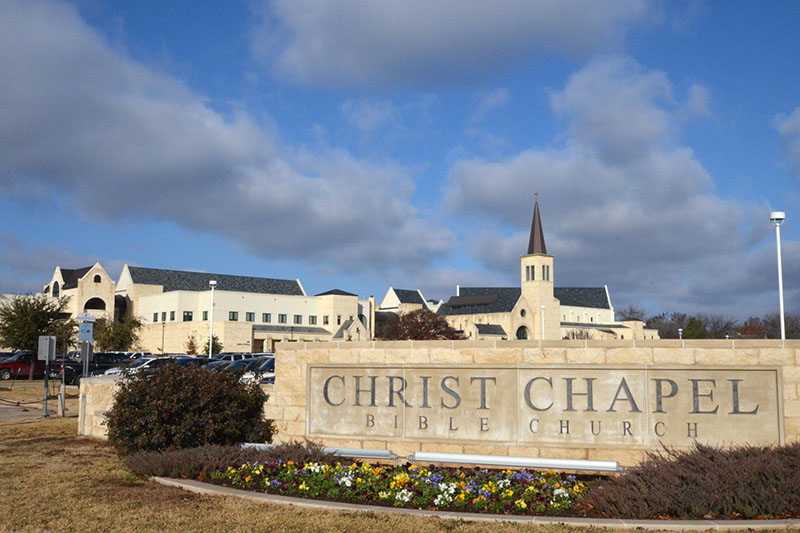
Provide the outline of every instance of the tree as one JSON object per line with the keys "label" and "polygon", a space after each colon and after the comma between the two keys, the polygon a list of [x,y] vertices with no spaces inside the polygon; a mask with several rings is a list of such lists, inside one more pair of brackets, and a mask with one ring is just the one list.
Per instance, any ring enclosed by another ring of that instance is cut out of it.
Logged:
{"label": "tree", "polygon": [[717,339],[722,339],[730,337],[735,337],[738,333],[741,327],[740,323],[737,319],[730,317],[724,317],[717,315],[706,315],[701,314],[696,315],[706,328],[708,333],[708,338]]}
{"label": "tree", "polygon": [[621,310],[616,311],[619,321],[634,320],[644,321],[645,317],[644,310],[641,309],[631,304]]}
{"label": "tree", "polygon": [[685,329],[688,322],[688,315],[681,313],[674,312],[670,314],[662,313],[650,318],[646,322],[647,327],[658,329],[660,339],[675,339],[679,338],[678,331],[679,328]]}
{"label": "tree", "polygon": [[[213,350],[212,355],[221,353],[223,345],[215,334],[213,337]],[[209,353],[209,344],[207,340],[201,353],[208,355]]]}
{"label": "tree", "polygon": [[411,312],[394,315],[389,319],[384,334],[383,338],[387,340],[432,340],[455,339],[465,338],[451,326],[444,317],[425,309],[419,309]]}
{"label": "tree", "polygon": [[691,317],[688,321],[686,326],[683,332],[683,338],[688,339],[703,339],[708,338],[708,333],[705,327],[702,322],[696,317]]}
{"label": "tree", "polygon": [[[74,321],[69,318],[67,308],[69,297],[54,299],[43,294],[15,296],[10,300],[0,305],[0,345],[20,350],[36,351],[38,347],[38,337],[44,335],[56,336],[58,345],[65,346],[71,344],[74,340],[76,325]],[[31,365],[31,374],[28,379],[32,379],[33,365]]]}
{"label": "tree", "polygon": [[[194,333],[189,335],[189,336],[185,345],[185,351],[187,355],[197,355],[198,346],[196,337]],[[208,353],[206,349],[206,354]]]}
{"label": "tree", "polygon": [[764,327],[760,318],[756,317],[749,317],[744,323],[739,332],[741,336],[749,338],[767,338],[767,331]]}
{"label": "tree", "polygon": [[97,319],[94,326],[94,339],[95,345],[98,351],[127,351],[136,346],[139,340],[139,331],[143,325],[142,320],[136,317],[129,317],[123,322],[117,322],[110,319],[102,318]]}
{"label": "tree", "polygon": [[[780,313],[771,313],[764,316],[762,320],[762,324],[765,330],[768,338],[780,339]],[[791,314],[785,314],[785,337],[788,339],[796,339],[800,338],[800,314]]]}

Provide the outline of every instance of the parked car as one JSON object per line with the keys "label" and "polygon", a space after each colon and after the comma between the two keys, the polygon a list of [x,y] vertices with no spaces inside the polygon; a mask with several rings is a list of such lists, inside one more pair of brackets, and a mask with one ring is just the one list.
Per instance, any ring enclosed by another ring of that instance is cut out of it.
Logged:
{"label": "parked car", "polygon": [[208,364],[210,360],[206,357],[183,356],[174,358],[173,361],[179,366],[192,366],[199,367]]}
{"label": "parked car", "polygon": [[211,359],[222,361],[237,361],[252,358],[252,354],[246,353],[220,353],[220,354],[211,355]]}
{"label": "parked car", "polygon": [[115,367],[106,371],[104,375],[118,375],[126,371],[128,372],[135,373],[144,371],[148,372],[174,361],[174,359],[169,357],[143,357],[133,361],[130,365],[123,367]]}
{"label": "parked car", "polygon": [[259,383],[266,384],[274,383],[275,376],[274,372],[275,368],[275,360],[274,356],[265,356],[256,359],[257,365],[252,368],[248,368],[241,377],[240,382],[247,384]]}
{"label": "parked car", "polygon": [[33,367],[33,377],[37,378],[44,377],[46,366],[46,362],[37,359],[37,354],[30,352],[24,352],[20,351],[11,356],[0,361],[0,380],[9,380],[13,378],[22,377],[27,378],[30,374],[31,365]]}
{"label": "parked car", "polygon": [[[93,354],[93,358],[88,364],[88,372],[90,376],[95,375],[102,375],[108,370],[121,365],[132,360],[128,352],[98,352]],[[78,385],[83,374],[84,366],[82,362],[78,359],[68,359],[55,366],[55,377],[59,377],[63,366],[65,382],[72,385]]]}

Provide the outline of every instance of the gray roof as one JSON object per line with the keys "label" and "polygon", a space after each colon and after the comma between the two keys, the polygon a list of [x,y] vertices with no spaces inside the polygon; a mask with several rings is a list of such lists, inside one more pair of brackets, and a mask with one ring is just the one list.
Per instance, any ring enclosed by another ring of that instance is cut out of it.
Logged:
{"label": "gray roof", "polygon": [[347,319],[349,320],[345,320],[339,329],[333,337],[335,339],[339,339],[344,337],[344,332],[354,323],[354,319]]}
{"label": "gray roof", "polygon": [[91,266],[78,269],[68,269],[60,268],[64,283],[60,289],[69,289],[76,288],[78,284],[78,280],[85,276],[92,267]]}
{"label": "gray roof", "polygon": [[316,296],[335,295],[350,296],[358,296],[355,294],[351,293],[338,289],[333,289],[331,290],[314,295]]}
{"label": "gray roof", "polygon": [[521,288],[483,287],[485,288],[461,287],[459,296],[451,298],[439,308],[439,315],[458,315],[484,313],[500,313],[509,312],[513,309],[520,297],[521,293]]}
{"label": "gray roof", "polygon": [[506,332],[501,325],[491,324],[475,324],[477,331],[479,335],[507,336]]}
{"label": "gray roof", "polygon": [[575,287],[569,287],[567,288],[554,288],[554,296],[559,300],[561,305],[566,306],[585,307],[603,309],[610,309],[610,304],[605,287],[591,287],[587,288]]}
{"label": "gray roof", "polygon": [[330,335],[329,331],[319,327],[290,326],[272,325],[253,325],[253,331],[261,331],[277,333],[296,333],[294,334],[303,333],[325,335]]}
{"label": "gray roof", "polygon": [[287,280],[194,272],[158,269],[128,266],[129,271],[134,284],[162,285],[164,292],[183,290],[184,291],[209,291],[209,280],[217,280],[216,289],[225,291],[270,294],[295,295],[304,295],[298,280]]}
{"label": "gray roof", "polygon": [[424,301],[417,290],[399,289],[393,289],[398,298],[401,303],[405,303],[420,304],[424,305]]}
{"label": "gray roof", "polygon": [[604,328],[626,329],[630,329],[629,327],[621,324],[603,324],[588,322],[560,322],[561,327],[591,328],[599,329]]}

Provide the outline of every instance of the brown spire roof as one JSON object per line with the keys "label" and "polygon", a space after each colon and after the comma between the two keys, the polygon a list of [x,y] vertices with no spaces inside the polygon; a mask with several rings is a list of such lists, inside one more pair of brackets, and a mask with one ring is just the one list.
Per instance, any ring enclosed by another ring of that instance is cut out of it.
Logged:
{"label": "brown spire roof", "polygon": [[547,254],[545,242],[543,234],[542,225],[540,218],[539,209],[537,200],[535,204],[528,249],[528,254]]}

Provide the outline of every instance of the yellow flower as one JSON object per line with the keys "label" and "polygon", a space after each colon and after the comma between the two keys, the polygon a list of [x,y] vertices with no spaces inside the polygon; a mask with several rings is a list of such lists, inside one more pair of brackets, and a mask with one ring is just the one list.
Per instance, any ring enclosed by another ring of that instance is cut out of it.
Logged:
{"label": "yellow flower", "polygon": [[303,491],[309,490],[309,488],[304,481],[298,488],[300,489],[298,490],[305,490]]}

